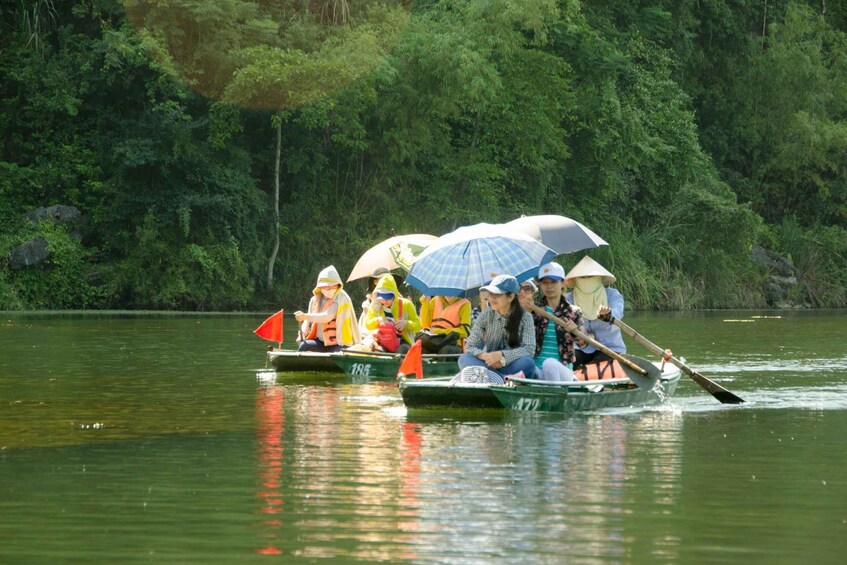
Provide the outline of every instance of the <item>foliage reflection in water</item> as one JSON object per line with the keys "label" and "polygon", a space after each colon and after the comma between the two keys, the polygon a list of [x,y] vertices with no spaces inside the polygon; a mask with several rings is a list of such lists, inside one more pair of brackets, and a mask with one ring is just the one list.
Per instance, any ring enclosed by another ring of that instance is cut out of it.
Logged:
{"label": "foliage reflection in water", "polygon": [[723,406],[685,377],[671,402],[648,409],[631,408],[570,415],[484,411],[405,411],[393,383],[355,384],[350,380],[303,374],[293,380],[261,370],[264,347],[249,334],[263,316],[167,318],[11,318],[0,344],[0,528],[4,533],[1,562],[87,561],[110,562],[141,560],[228,562],[275,553],[288,561],[491,562],[656,562],[745,562],[800,561],[834,562],[841,556],[847,532],[842,430],[847,424],[847,345],[837,338],[847,327],[843,314],[805,313],[741,324],[723,322],[745,314],[720,315],[632,315],[632,326],[687,358],[690,365],[739,393],[748,403]]}

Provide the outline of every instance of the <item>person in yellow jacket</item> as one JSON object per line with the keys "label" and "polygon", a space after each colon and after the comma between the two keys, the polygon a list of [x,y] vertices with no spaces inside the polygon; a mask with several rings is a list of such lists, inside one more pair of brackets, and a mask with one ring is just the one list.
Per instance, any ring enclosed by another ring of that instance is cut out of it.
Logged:
{"label": "person in yellow jacket", "polygon": [[335,267],[329,266],[320,272],[307,312],[297,311],[294,315],[296,320],[301,323],[298,351],[333,352],[356,344],[362,341],[352,302],[349,296],[343,289],[343,283]]}
{"label": "person in yellow jacket", "polygon": [[[368,309],[365,324],[367,331],[374,333],[376,339],[385,350],[400,353],[406,353],[414,342],[416,333],[422,328],[414,303],[410,300],[401,297],[394,278],[390,273],[381,277],[374,290],[374,299]],[[390,340],[378,337],[384,334],[391,325],[398,339],[400,345],[390,344]]]}
{"label": "person in yellow jacket", "polygon": [[417,338],[423,340],[423,348],[427,353],[442,354],[459,354],[463,352],[464,341],[469,334],[471,323],[471,304],[468,299],[459,297],[437,296],[433,297],[421,296],[421,320],[422,332],[418,334]]}

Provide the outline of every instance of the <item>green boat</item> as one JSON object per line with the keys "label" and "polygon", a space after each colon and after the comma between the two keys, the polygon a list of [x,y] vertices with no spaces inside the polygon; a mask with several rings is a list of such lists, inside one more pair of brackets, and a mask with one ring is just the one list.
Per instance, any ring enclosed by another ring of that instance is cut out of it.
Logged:
{"label": "green boat", "polygon": [[[363,378],[367,381],[376,380],[392,380],[397,378],[397,374],[404,355],[378,352],[343,351],[334,353],[314,352],[301,352],[286,350],[272,349],[267,352],[267,367],[273,367],[277,373],[333,373]],[[423,376],[441,376],[454,374],[458,371],[457,356],[444,356],[422,355]]]}
{"label": "green boat", "polygon": [[502,405],[509,409],[526,411],[567,412],[638,406],[646,406],[658,404],[673,395],[680,379],[681,373],[675,366],[667,365],[653,391],[637,387],[632,382],[625,378],[602,381],[572,382],[566,383],[519,379],[512,379],[505,385],[491,385],[491,391]]}
{"label": "green boat", "polygon": [[491,384],[481,383],[451,383],[452,376],[437,378],[415,379],[403,379],[399,384],[400,393],[406,408],[432,408],[436,407],[477,408],[503,408],[502,404],[493,393]]}
{"label": "green boat", "polygon": [[342,374],[343,370],[339,366],[334,359],[332,353],[312,352],[301,352],[289,350],[269,349],[267,353],[267,366],[272,368],[279,373],[293,372],[300,373],[306,372],[335,373]]}
{"label": "green boat", "polygon": [[[333,358],[342,371],[349,375],[369,378],[379,380],[392,380],[397,378],[398,372],[404,357],[404,354],[397,354],[374,352],[344,351],[340,353],[333,354]],[[423,373],[425,377],[452,375],[458,372],[458,356],[448,356],[422,355],[422,362]]]}

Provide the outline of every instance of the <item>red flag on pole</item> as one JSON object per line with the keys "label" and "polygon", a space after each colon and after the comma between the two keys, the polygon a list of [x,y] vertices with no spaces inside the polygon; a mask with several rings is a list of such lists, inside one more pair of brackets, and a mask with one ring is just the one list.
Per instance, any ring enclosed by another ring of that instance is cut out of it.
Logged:
{"label": "red flag on pole", "polygon": [[280,310],[266,319],[254,332],[255,334],[264,339],[281,343],[283,340],[283,316],[284,310]]}
{"label": "red flag on pole", "polygon": [[422,361],[422,343],[419,339],[410,349],[402,362],[398,372],[398,378],[414,373],[419,380],[423,376]]}

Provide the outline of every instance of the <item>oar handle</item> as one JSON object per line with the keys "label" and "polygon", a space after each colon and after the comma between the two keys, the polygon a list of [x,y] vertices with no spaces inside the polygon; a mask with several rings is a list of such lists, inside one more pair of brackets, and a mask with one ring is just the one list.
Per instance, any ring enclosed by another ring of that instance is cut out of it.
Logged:
{"label": "oar handle", "polygon": [[[575,328],[571,333],[580,339],[588,343],[612,358],[629,367],[642,375],[648,375],[647,371],[630,360],[609,348]],[[540,308],[534,304],[530,304],[529,308],[537,314],[548,319],[568,331],[563,320],[551,314],[545,310]]]}

